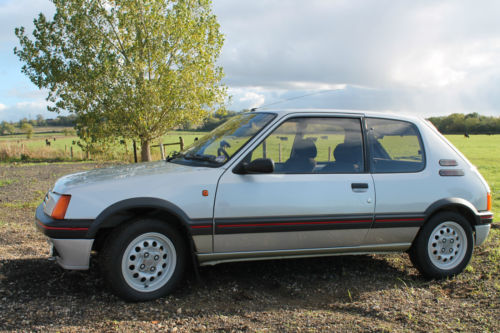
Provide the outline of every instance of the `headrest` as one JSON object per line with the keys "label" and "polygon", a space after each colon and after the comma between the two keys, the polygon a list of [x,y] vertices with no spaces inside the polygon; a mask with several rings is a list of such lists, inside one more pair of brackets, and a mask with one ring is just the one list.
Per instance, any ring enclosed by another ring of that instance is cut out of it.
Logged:
{"label": "headrest", "polygon": [[295,155],[298,156],[305,158],[315,158],[317,155],[317,149],[313,139],[311,138],[307,138],[299,141],[295,144],[295,149],[294,147]]}
{"label": "headrest", "polygon": [[342,143],[337,146],[334,151],[334,155],[335,161],[354,163],[362,160],[362,150],[360,145],[356,144],[350,144]]}

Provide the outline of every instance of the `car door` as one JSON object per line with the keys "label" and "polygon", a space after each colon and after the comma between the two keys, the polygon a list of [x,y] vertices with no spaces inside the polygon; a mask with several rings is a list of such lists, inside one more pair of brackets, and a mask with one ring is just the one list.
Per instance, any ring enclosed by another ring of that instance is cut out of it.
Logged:
{"label": "car door", "polygon": [[259,158],[273,159],[275,166],[274,172],[263,174],[237,174],[234,168],[228,169],[219,180],[214,209],[214,252],[284,251],[298,249],[324,249],[336,247],[357,246],[361,244],[373,220],[375,196],[372,178],[365,167],[361,118],[348,117],[309,116],[288,118],[275,127],[272,133],[259,143],[254,144],[253,149],[239,163],[248,163]]}
{"label": "car door", "polygon": [[374,224],[365,241],[371,244],[401,244],[401,246],[410,246],[425,218],[425,210],[431,202],[437,200],[440,191],[428,191],[432,184],[436,184],[435,177],[426,166],[426,156],[418,128],[410,122],[392,119],[372,118],[366,118],[367,138],[369,149],[369,162],[376,188],[376,202]]}

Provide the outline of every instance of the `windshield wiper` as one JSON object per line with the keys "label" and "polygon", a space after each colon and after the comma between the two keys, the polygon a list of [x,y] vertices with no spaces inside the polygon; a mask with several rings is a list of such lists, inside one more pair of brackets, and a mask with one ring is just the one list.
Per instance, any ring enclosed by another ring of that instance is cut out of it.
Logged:
{"label": "windshield wiper", "polygon": [[172,161],[172,160],[183,156],[183,154],[179,152],[173,151],[175,152],[172,152],[167,156],[166,161],[168,162]]}
{"label": "windshield wiper", "polygon": [[187,154],[183,156],[184,159],[189,160],[205,161],[208,162],[216,163],[214,159],[214,156],[210,156],[198,154]]}

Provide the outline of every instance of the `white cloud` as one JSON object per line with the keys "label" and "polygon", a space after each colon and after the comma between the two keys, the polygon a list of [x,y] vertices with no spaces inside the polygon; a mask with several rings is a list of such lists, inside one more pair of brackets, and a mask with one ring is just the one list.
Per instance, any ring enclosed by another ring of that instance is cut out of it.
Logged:
{"label": "white cloud", "polygon": [[[335,0],[279,0],[217,0],[212,3],[226,40],[219,63],[223,66],[226,76],[224,81],[233,97],[231,109],[239,110],[291,99],[291,103],[276,104],[285,107],[316,107],[408,110],[426,115],[456,112],[476,112],[500,115],[500,19],[500,0],[485,0],[480,3],[467,0],[420,0]],[[12,53],[12,48],[18,43],[13,31],[16,26],[27,26],[27,32],[31,32],[33,19],[41,11],[53,15],[53,4],[48,0],[0,0],[0,99],[6,107],[0,110],[0,118],[5,116],[21,118],[31,112],[35,115],[47,111],[37,101],[42,102],[45,92],[34,92],[34,88],[12,89],[25,83],[19,79],[21,65]],[[315,92],[327,92],[299,99],[294,98]],[[31,100],[36,105],[17,105]],[[54,113],[42,113],[54,117]]]}
{"label": "white cloud", "polygon": [[16,121],[23,118],[35,119],[37,115],[41,114],[46,118],[56,118],[58,114],[51,112],[47,111],[47,102],[43,101],[23,101],[10,106],[2,104],[0,104],[0,121]]}
{"label": "white cloud", "polygon": [[265,101],[265,99],[264,95],[253,92],[247,92],[243,95],[244,96],[239,98],[240,103],[241,102],[249,102],[249,107],[247,108],[252,108],[259,107],[263,105]]}
{"label": "white cloud", "polygon": [[456,111],[471,112],[478,111],[500,114],[499,96],[500,92],[500,21],[497,16],[500,11],[500,1],[486,0],[479,6],[473,1],[420,1],[404,0],[395,2],[390,0],[370,1],[352,0],[348,1],[290,0],[271,2],[264,0],[243,1],[219,0],[213,3],[227,41],[220,61],[226,72],[226,82],[230,87],[253,91],[253,87],[259,87],[268,104],[287,89],[296,96],[311,90],[329,90],[323,87],[362,87],[366,89],[345,89],[337,94],[321,96],[322,101],[330,97],[329,105],[337,103],[343,94],[342,103],[357,106],[376,97],[378,109],[403,108],[422,113],[432,110],[442,114]]}

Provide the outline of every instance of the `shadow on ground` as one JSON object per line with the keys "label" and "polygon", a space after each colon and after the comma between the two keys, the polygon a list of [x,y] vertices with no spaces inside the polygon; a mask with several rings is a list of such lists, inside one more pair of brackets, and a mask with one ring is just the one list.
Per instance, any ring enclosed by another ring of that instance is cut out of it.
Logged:
{"label": "shadow on ground", "polygon": [[[12,326],[7,322],[7,328],[24,329],[36,325],[47,325],[58,320],[71,320],[75,325],[101,321],[149,320],[153,317],[160,320],[175,317],[203,316],[214,312],[229,315],[246,311],[273,311],[283,309],[297,308],[314,310],[331,308],[332,302],[349,303],[362,293],[392,288],[403,280],[423,283],[420,277],[395,268],[382,258],[374,256],[341,256],[337,257],[234,263],[200,268],[200,280],[191,274],[174,294],[162,299],[145,303],[126,303],[111,294],[102,280],[96,262],[90,271],[66,271],[46,259],[14,260],[5,260],[0,263],[1,288],[0,292],[2,316],[12,322]],[[150,311],[144,312],[145,307]]]}

